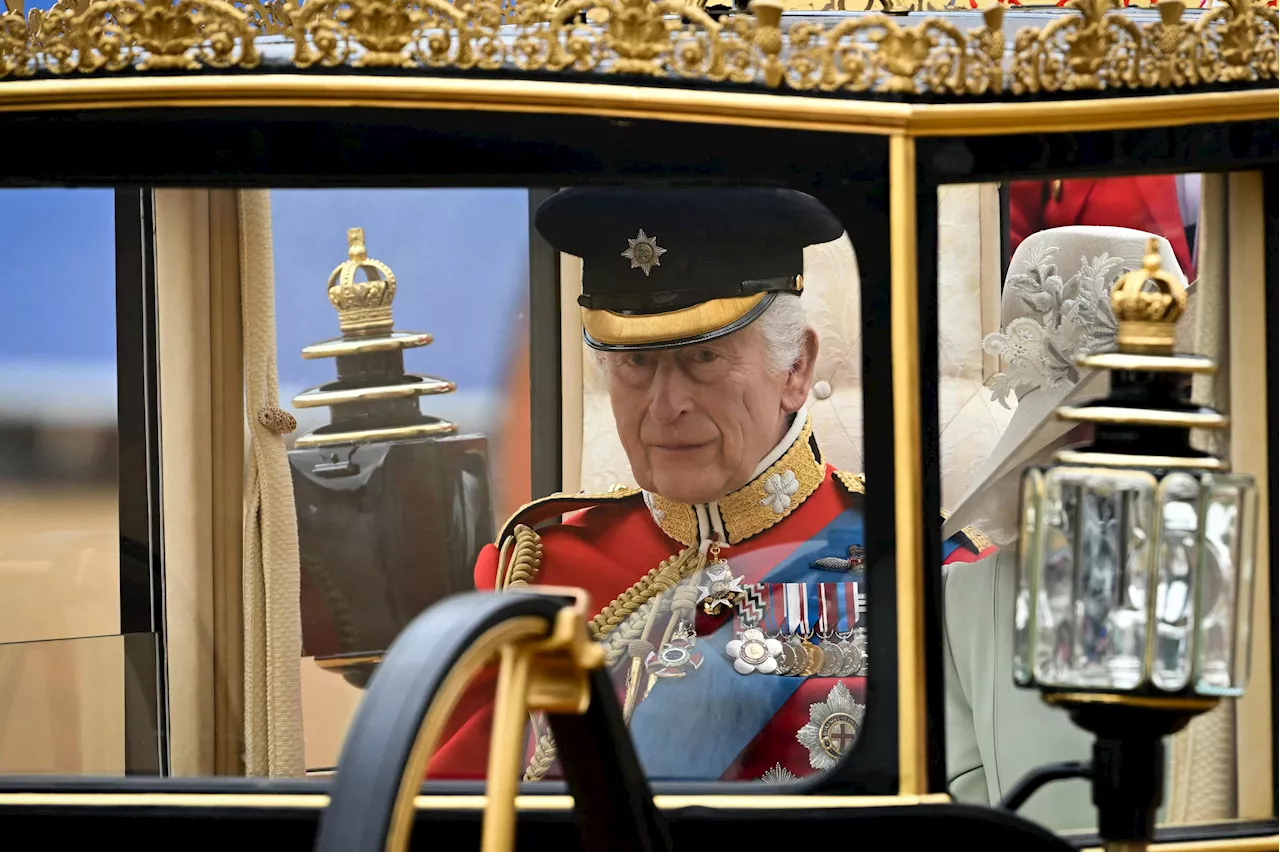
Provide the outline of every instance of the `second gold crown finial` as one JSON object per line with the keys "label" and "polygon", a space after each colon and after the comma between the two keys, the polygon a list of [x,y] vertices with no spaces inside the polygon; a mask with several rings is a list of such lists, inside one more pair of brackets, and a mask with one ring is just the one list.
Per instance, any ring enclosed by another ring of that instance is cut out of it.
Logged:
{"label": "second gold crown finial", "polygon": [[[1111,292],[1111,303],[1117,322],[1117,346],[1119,351],[1137,354],[1166,354],[1172,352],[1175,338],[1175,324],[1184,312],[1186,303],[1186,288],[1177,277],[1163,268],[1158,239],[1152,238],[1148,240],[1142,268],[1128,272],[1119,279]],[[1148,288],[1149,283],[1155,285],[1154,289]]]}
{"label": "second gold crown finial", "polygon": [[[337,266],[329,277],[327,285],[329,299],[339,313],[340,330],[348,337],[366,337],[390,332],[393,327],[392,306],[396,289],[395,275],[387,265],[368,256],[363,227],[348,228],[348,259]],[[363,273],[362,280],[357,280],[357,273]]]}

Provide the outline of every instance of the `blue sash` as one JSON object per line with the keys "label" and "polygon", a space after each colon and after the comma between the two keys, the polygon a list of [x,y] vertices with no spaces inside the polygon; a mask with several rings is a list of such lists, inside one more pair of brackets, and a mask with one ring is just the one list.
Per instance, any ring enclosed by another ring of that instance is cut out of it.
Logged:
{"label": "blue sash", "polygon": [[[712,780],[719,779],[800,686],[805,678],[736,673],[724,648],[734,637],[735,619],[730,617],[711,635],[697,637],[705,660],[698,670],[680,678],[658,680],[648,698],[637,705],[631,719],[630,730],[646,775],[652,780]],[[863,519],[857,509],[846,509],[811,539],[804,542],[756,582],[817,584],[833,581],[832,571],[812,568],[810,563],[823,556],[848,553],[850,545],[862,545]],[[733,563],[732,549],[723,554]]]}
{"label": "blue sash", "polygon": [[[802,684],[805,678],[757,674],[741,675],[735,671],[724,647],[735,637],[735,618],[729,617],[713,634],[697,637],[704,661],[698,670],[679,678],[659,679],[648,698],[636,706],[629,727],[643,767],[651,780],[718,780]],[[850,546],[864,544],[864,523],[860,510],[848,508],[810,539],[803,542],[756,582],[763,584],[797,583],[810,584],[810,595],[817,596],[819,584],[847,581],[848,575],[834,578],[831,571],[811,567],[814,561],[825,556],[848,554]],[[961,546],[962,539],[958,536],[943,543],[943,560]],[[731,548],[724,555],[734,562]]]}

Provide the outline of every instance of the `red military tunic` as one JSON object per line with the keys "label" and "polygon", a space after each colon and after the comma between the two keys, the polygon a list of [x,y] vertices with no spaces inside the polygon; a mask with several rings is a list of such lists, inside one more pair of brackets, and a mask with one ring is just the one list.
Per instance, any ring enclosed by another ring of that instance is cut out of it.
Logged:
{"label": "red military tunic", "polygon": [[[477,589],[493,589],[527,580],[534,562],[533,583],[585,588],[595,608],[613,602],[637,584],[632,602],[652,602],[653,616],[643,607],[620,620],[603,618],[598,636],[615,662],[611,669],[639,756],[650,778],[665,780],[787,780],[830,767],[851,744],[861,724],[867,665],[864,640],[858,635],[867,599],[861,565],[863,488],[861,478],[824,465],[807,421],[793,428],[778,458],[745,487],[708,506],[693,507],[632,489],[604,495],[553,498],[530,505],[509,522],[500,542],[520,523],[530,525],[589,503],[540,533],[541,554],[530,544],[522,555],[491,545],[482,550],[475,571]],[[493,695],[491,674],[462,700],[429,768],[431,778],[477,779],[485,776]],[[703,605],[691,606],[694,596],[713,587],[697,550],[709,530],[720,543],[737,603],[713,617]],[[665,593],[646,583],[646,574],[680,554],[686,571],[679,584]],[[546,741],[535,749],[542,727],[531,737],[529,777],[555,777]],[[977,559],[986,542],[959,535],[947,544],[947,561]],[[772,663],[750,656],[767,643]],[[762,642],[742,644],[754,627],[763,635]],[[692,613],[685,631],[679,615]]]}

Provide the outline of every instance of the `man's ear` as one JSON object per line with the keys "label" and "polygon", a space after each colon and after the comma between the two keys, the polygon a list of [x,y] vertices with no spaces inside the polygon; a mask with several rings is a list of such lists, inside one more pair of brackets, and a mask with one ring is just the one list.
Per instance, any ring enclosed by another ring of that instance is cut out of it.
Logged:
{"label": "man's ear", "polygon": [[804,330],[804,338],[801,355],[788,375],[783,388],[781,403],[784,409],[790,414],[800,410],[806,402],[813,380],[819,347],[818,335],[811,327]]}

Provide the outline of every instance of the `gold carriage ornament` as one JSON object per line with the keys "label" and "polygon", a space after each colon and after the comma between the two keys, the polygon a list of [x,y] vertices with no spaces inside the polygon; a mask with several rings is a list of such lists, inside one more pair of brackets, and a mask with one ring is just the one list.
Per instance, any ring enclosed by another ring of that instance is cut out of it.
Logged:
{"label": "gold carriage ornament", "polygon": [[1226,428],[1226,416],[1186,401],[1187,378],[1216,371],[1212,359],[1174,353],[1174,325],[1185,309],[1186,295],[1182,282],[1161,269],[1156,240],[1149,241],[1143,268],[1123,275],[1111,293],[1118,329],[1116,351],[1083,356],[1079,366],[1110,371],[1112,389],[1105,400],[1057,409],[1061,419],[1094,425],[1092,445],[1057,453],[1054,466],[1028,469],[1024,475],[1014,633],[1014,677],[1019,686],[1039,689],[1045,700],[1068,711],[1077,725],[1096,735],[1091,770],[1102,838],[1137,849],[1150,842],[1163,790],[1164,763],[1162,737],[1176,732],[1223,697],[1241,696],[1247,679],[1258,500],[1253,477],[1231,474],[1227,462],[1191,447],[1191,428]]}
{"label": "gold carriage ornament", "polygon": [[404,373],[403,351],[428,345],[433,341],[432,334],[394,331],[392,307],[396,291],[396,277],[387,265],[368,256],[362,227],[348,230],[349,258],[334,269],[327,282],[328,297],[338,313],[342,337],[307,346],[301,351],[304,359],[334,358],[338,362],[338,380],[300,393],[291,402],[296,409],[330,407],[335,416],[332,423],[298,438],[295,444],[299,449],[389,440],[456,434],[456,425],[444,419],[420,414],[418,398],[451,393],[457,389],[455,383],[438,377]]}
{"label": "gold carriage ornament", "polygon": [[8,10],[0,19],[0,77],[261,67],[267,51],[297,69],[323,67],[451,69],[456,71],[595,72],[755,85],[774,90],[976,96],[1179,88],[1277,79],[1277,10],[1265,0],[1229,0],[1189,15],[1182,0],[1161,0],[1159,20],[1140,23],[1120,11],[1118,0],[1069,0],[1066,12],[1041,28],[1022,27],[1007,52],[1002,5],[983,10],[981,26],[965,31],[948,19],[867,13],[830,20],[802,20],[783,30],[781,0],[751,0],[749,14],[712,15],[701,3],[676,0],[460,0],[112,0],[60,0],[49,11],[24,13],[22,0],[5,0]]}
{"label": "gold carriage ornament", "polygon": [[[470,588],[471,570],[481,544],[493,537],[486,438],[480,434],[459,435],[456,423],[421,411],[423,396],[436,399],[457,389],[452,380],[405,372],[405,352],[432,344],[431,334],[395,330],[392,309],[397,290],[396,276],[388,265],[369,256],[362,227],[348,229],[348,258],[336,266],[325,283],[329,301],[337,311],[341,336],[304,347],[303,359],[334,359],[337,378],[293,397],[295,409],[329,408],[331,421],[299,437],[288,455],[298,513],[304,650],[325,669],[363,687],[387,646],[414,615],[442,598]],[[435,568],[429,572],[402,572],[398,555],[411,552]]]}

